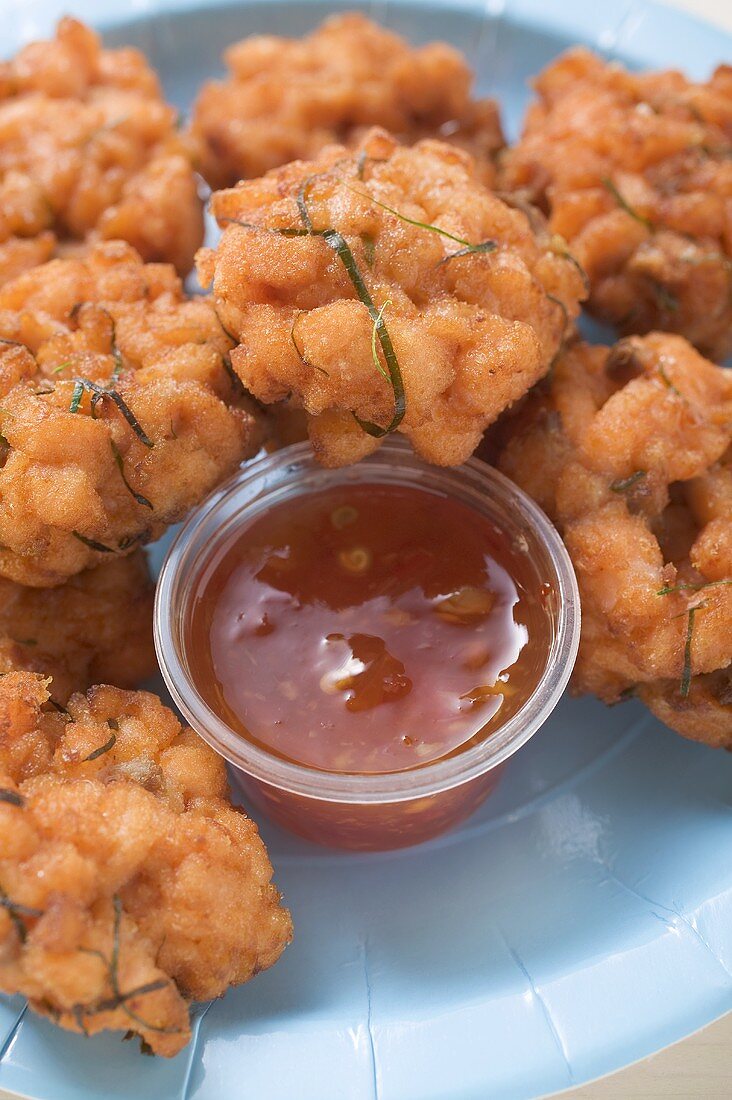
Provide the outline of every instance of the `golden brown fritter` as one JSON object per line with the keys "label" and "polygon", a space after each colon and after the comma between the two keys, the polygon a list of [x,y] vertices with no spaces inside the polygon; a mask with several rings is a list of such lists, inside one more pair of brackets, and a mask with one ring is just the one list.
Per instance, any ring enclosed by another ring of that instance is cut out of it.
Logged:
{"label": "golden brown fritter", "polygon": [[0,577],[0,673],[21,669],[43,674],[52,679],[50,691],[55,702],[64,703],[72,693],[85,690],[96,683],[114,683],[123,687],[132,687],[154,674],[156,667],[152,630],[154,589],[144,552],[139,550],[132,555],[121,557],[78,574],[63,585],[50,589],[30,588]]}
{"label": "golden brown fritter", "polygon": [[577,344],[561,356],[551,377],[527,401],[512,425],[502,427],[510,436],[499,466],[541,504],[560,528],[577,573],[582,599],[582,641],[574,678],[575,687],[611,702],[637,692],[664,722],[686,736],[732,749],[732,373],[707,362],[680,336],[653,334],[624,340],[611,349]]}
{"label": "golden brown fritter", "polygon": [[590,310],[627,333],[644,333],[656,328],[681,333],[716,361],[732,352],[732,69],[721,65],[706,84],[693,84],[677,71],[631,74],[616,63],[607,63],[585,49],[576,48],[552,63],[535,81],[538,99],[529,110],[522,139],[505,157],[502,185],[523,190],[549,213],[551,228],[563,235],[588,274],[592,286]]}
{"label": "golden brown fritter", "polygon": [[226,80],[206,83],[199,95],[193,114],[192,133],[199,146],[202,171],[213,187],[231,186],[241,179],[253,178],[296,159],[313,159],[328,144],[359,142],[368,126],[383,126],[407,144],[426,137],[439,137],[471,152],[477,158],[482,177],[488,185],[494,181],[494,156],[504,143],[497,106],[493,100],[471,98],[473,76],[463,56],[448,44],[438,42],[417,48],[356,12],[331,17],[309,35],[298,40],[268,36],[250,37],[229,47],[224,57],[230,71]]}
{"label": "golden brown fritter", "polygon": [[44,678],[27,673],[9,673],[0,679],[0,989],[26,996],[34,1009],[69,1030],[92,1034],[104,1029],[134,1031],[159,1055],[174,1056],[190,1038],[188,1002],[215,998],[274,963],[291,938],[291,921],[271,880],[272,868],[254,823],[229,804],[224,762],[152,695],[99,686],[69,700],[67,715],[49,709]]}
{"label": "golden brown fritter", "polygon": [[257,446],[255,423],[244,398],[237,395],[227,353],[230,344],[208,299],[185,300],[177,276],[169,265],[143,264],[133,249],[121,241],[96,246],[84,258],[50,261],[0,289],[0,574],[24,584],[55,586],[81,570],[160,536],[168,525],[179,520]]}
{"label": "golden brown fritter", "polygon": [[133,49],[103,50],[95,32],[68,17],[59,23],[55,40],[31,43],[10,61],[0,63],[0,283],[51,257],[57,243],[122,238],[132,243],[146,260],[173,262],[182,274],[188,271],[202,239],[203,224],[189,140],[176,131],[176,111],[165,103],[156,77],[141,54]]}
{"label": "golden brown fritter", "polygon": [[638,695],[660,721],[690,739],[703,742],[715,747],[732,748],[732,677],[729,668],[706,675],[693,676],[687,696],[681,697],[676,681],[660,681],[638,686]]}
{"label": "golden brown fritter", "polygon": [[[212,207],[224,231],[216,253],[199,253],[202,281],[212,283],[220,321],[239,343],[230,358],[246,387],[266,405],[286,399],[308,411],[310,436],[316,456],[326,466],[344,465],[374,451],[386,430],[400,429],[426,461],[444,465],[460,464],[471,455],[486,427],[546,372],[578,310],[584,281],[560,240],[532,230],[524,213],[509,207],[479,183],[469,155],[441,142],[429,141],[403,148],[384,132],[374,130],[355,153],[332,145],[313,163],[298,162],[214,196]],[[404,388],[404,409],[400,409],[399,379],[395,379],[394,362]]]}

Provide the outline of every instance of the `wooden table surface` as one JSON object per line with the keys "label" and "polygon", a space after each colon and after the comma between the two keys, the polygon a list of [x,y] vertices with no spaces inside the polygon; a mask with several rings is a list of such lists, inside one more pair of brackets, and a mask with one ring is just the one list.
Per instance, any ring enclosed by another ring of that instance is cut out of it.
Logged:
{"label": "wooden table surface", "polygon": [[632,1066],[587,1085],[561,1094],[562,1100],[729,1100],[732,1095],[732,1013],[690,1037]]}
{"label": "wooden table surface", "polygon": [[[563,1100],[732,1100],[732,1012],[729,1015],[676,1044],[641,1062],[594,1082],[560,1094]],[[732,0],[665,0],[678,6],[732,30]],[[16,1095],[0,1090],[0,1100],[16,1100]],[[547,4],[561,4],[562,0],[547,0]],[[732,63],[732,57],[723,59]],[[73,0],[68,7],[73,10]]]}

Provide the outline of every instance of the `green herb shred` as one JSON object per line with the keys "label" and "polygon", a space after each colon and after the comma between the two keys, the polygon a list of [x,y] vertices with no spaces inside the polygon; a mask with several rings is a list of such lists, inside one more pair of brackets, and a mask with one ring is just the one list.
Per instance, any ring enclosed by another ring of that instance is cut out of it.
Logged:
{"label": "green herb shred", "polygon": [[125,474],[123,458],[114,440],[110,439],[110,444],[115,463],[120,473],[123,483],[133,498],[138,504],[153,511],[153,505],[144,495],[138,492],[132,487]]}
{"label": "green herb shred", "polygon": [[91,762],[97,759],[111,750],[116,743],[117,738],[115,733],[112,734],[106,743],[94,750],[88,755],[82,759],[81,763]]}
{"label": "green herb shred", "polygon": [[79,541],[90,548],[98,552],[109,553],[114,553],[115,551],[111,548],[95,540],[89,538],[81,534],[79,531],[74,530],[70,533]]}
{"label": "green herb shred", "polygon": [[663,596],[685,591],[691,591],[696,592],[710,588],[728,586],[732,585],[732,580],[728,579],[721,579],[723,580],[696,582],[682,582],[675,585],[665,586],[661,589],[657,591],[656,595]]}
{"label": "green herb shred", "polygon": [[291,342],[299,359],[303,365],[309,369],[315,370],[327,377],[330,377],[327,371],[323,368],[314,363],[308,359],[298,344],[295,333],[296,325],[300,315],[298,312],[294,317],[290,333]]}
{"label": "green herb shred", "polygon": [[21,808],[25,805],[25,800],[19,792],[6,788],[0,788],[0,803],[3,802]]}
{"label": "green herb shred", "polygon": [[111,400],[144,446],[152,449],[154,444],[144,431],[134,414],[122,397],[115,389],[103,387],[85,378],[79,378],[75,380],[71,403],[69,409],[70,413],[77,413],[84,391],[91,392],[91,406],[93,415],[97,404],[107,398]]}
{"label": "green herb shred", "polygon": [[297,195],[297,205],[303,225],[310,235],[319,235],[339,258],[354,288],[359,299],[366,308],[373,323],[385,359],[394,396],[394,412],[390,423],[384,427],[363,419],[353,412],[354,419],[365,432],[375,438],[381,438],[394,431],[402,421],[406,412],[406,397],[400,367],[383,317],[375,305],[348,244],[342,234],[335,229],[315,230],[307,206],[307,191],[313,178],[308,178],[303,183]]}
{"label": "green herb shred", "polygon": [[376,199],[368,193],[349,187],[355,194],[392,214],[402,221],[413,226],[436,234],[461,245],[461,249],[443,258],[440,262],[440,265],[458,257],[474,253],[488,253],[494,251],[498,246],[496,241],[488,240],[477,243],[472,243],[435,225],[411,218],[392,207]]}
{"label": "green herb shred", "polygon": [[696,605],[688,610],[687,628],[684,651],[684,660],[682,674],[680,684],[680,694],[684,699],[688,696],[690,689],[692,675],[691,656],[693,632],[695,615],[701,605]]}
{"label": "green herb shred", "polygon": [[611,179],[606,177],[601,181],[604,187],[616,201],[617,205],[635,220],[651,231],[655,230],[654,229],[653,223],[646,217],[638,213],[627,201],[623,196],[616,185]]}
{"label": "green herb shred", "polygon": [[[388,382],[389,380],[389,375],[386,369],[383,367],[379,358],[377,344],[378,326],[377,321],[374,321],[372,329],[371,344],[372,356],[375,367]],[[387,299],[380,308],[378,312],[378,321],[383,321],[383,315],[387,307],[392,304],[391,300]]]}
{"label": "green herb shred", "polygon": [[625,492],[636,484],[646,476],[647,471],[643,470],[638,470],[626,478],[613,481],[610,485],[610,491],[620,494]]}

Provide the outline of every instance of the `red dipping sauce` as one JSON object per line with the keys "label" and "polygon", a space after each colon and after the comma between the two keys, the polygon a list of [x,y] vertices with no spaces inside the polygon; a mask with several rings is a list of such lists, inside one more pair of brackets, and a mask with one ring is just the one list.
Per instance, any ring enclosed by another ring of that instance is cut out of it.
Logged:
{"label": "red dipping sauce", "polygon": [[156,594],[155,631],[161,668],[174,699],[193,727],[232,762],[246,801],[294,831],[320,843],[364,849],[404,846],[435,836],[471,813],[495,785],[504,762],[532,735],[555,706],[569,677],[579,638],[578,593],[566,550],[545,516],[503,476],[475,460],[456,470],[427,467],[400,441],[390,440],[356,467],[329,471],[319,469],[307,445],[296,445],[253,462],[188,520],[166,560]]}
{"label": "red dipping sauce", "polygon": [[285,759],[333,773],[378,774],[416,768],[463,750],[504,722],[535,691],[549,647],[549,624],[545,603],[551,587],[543,588],[525,559],[489,519],[461,503],[407,486],[362,485],[333,488],[283,503],[240,527],[198,577],[188,629],[188,646],[203,696],[236,732]]}

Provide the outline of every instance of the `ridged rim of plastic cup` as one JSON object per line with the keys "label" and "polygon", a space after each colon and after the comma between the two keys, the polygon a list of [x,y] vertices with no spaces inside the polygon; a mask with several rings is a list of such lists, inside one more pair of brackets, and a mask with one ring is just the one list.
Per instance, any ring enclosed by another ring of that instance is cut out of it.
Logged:
{"label": "ridged rim of plastic cup", "polygon": [[[190,725],[230,763],[257,780],[299,795],[342,803],[379,804],[430,796],[471,781],[500,765],[526,743],[547,719],[564,693],[576,658],[580,633],[580,599],[571,559],[555,528],[532,500],[499,471],[474,458],[456,469],[425,465],[401,439],[391,439],[357,465],[330,470],[319,466],[306,442],[260,457],[243,467],[188,518],[168,552],[157,585],[154,619],[155,644],[162,675],[174,701]],[[553,576],[549,577],[556,592],[557,612],[552,642],[545,669],[531,697],[503,726],[477,745],[451,757],[402,772],[368,775],[327,773],[276,757],[236,733],[213,711],[197,689],[183,653],[183,625],[188,610],[185,601],[192,589],[188,581],[237,525],[268,507],[302,492],[353,482],[410,484],[458,498],[489,515],[498,526],[515,526],[537,553],[544,553]]]}

